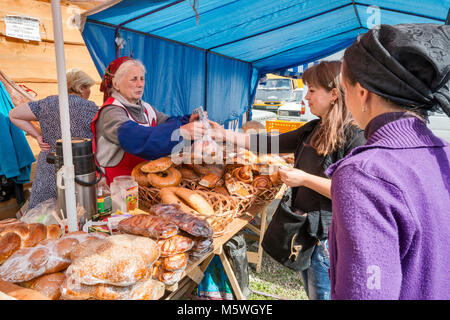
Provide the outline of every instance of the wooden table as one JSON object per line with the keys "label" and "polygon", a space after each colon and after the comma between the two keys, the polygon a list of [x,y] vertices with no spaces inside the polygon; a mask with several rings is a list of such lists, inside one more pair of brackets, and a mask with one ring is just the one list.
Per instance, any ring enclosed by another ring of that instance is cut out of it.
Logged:
{"label": "wooden table", "polygon": [[[215,255],[219,256],[223,265],[235,295],[238,300],[245,299],[233,270],[223,249],[223,245],[242,229],[255,217],[261,212],[266,209],[269,203],[262,204],[254,204],[243,214],[239,217],[234,219],[226,228],[222,236],[214,238],[213,242],[214,248],[212,252],[187,265],[183,278],[179,282],[172,286],[166,286],[166,294],[160,299],[173,300],[178,299],[189,293],[200,283],[204,276],[204,272]],[[35,290],[23,288],[14,284],[0,280],[0,292],[7,295],[0,298],[11,297],[21,300],[44,300],[49,299]]]}
{"label": "wooden table", "polygon": [[171,300],[178,299],[191,292],[202,280],[204,276],[204,272],[215,255],[219,256],[229,280],[236,298],[239,300],[245,299],[233,270],[223,249],[223,245],[242,229],[255,217],[261,212],[266,209],[269,203],[262,204],[254,204],[241,216],[234,219],[226,228],[224,234],[218,237],[213,240],[214,250],[208,254],[187,266],[184,277],[176,284],[172,286],[166,287],[167,292],[162,299]]}

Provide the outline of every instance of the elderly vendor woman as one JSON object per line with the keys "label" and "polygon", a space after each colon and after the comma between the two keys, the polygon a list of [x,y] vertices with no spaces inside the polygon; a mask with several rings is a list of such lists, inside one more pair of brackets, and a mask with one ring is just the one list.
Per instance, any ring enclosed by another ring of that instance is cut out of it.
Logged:
{"label": "elderly vendor woman", "polygon": [[[108,184],[112,182],[115,176],[130,175],[133,168],[140,163],[147,160],[151,160],[170,155],[173,148],[184,139],[190,139],[194,137],[194,133],[198,135],[203,133],[203,128],[201,122],[197,121],[198,116],[190,115],[179,117],[170,117],[158,111],[152,106],[141,99],[144,91],[145,79],[145,68],[142,63],[129,57],[122,57],[111,62],[104,74],[100,90],[104,92],[104,103],[95,117],[91,125],[94,136],[94,150],[97,162],[100,166],[106,177]],[[180,129],[179,139],[173,142],[172,137],[173,131]]]}

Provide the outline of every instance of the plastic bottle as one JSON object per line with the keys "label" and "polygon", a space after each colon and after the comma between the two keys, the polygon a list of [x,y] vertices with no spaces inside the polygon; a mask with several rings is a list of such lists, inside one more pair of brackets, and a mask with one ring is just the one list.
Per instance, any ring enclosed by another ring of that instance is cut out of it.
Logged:
{"label": "plastic bottle", "polygon": [[110,188],[108,186],[105,178],[102,178],[98,184],[97,187],[97,214],[91,220],[95,221],[102,217],[107,216],[111,214],[113,210],[112,207],[112,200]]}

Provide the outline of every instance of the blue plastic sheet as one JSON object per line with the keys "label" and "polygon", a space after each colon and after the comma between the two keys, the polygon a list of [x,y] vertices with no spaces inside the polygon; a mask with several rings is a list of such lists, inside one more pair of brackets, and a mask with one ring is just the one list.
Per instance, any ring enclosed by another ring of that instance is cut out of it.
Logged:
{"label": "blue plastic sheet", "polygon": [[9,112],[14,106],[9,94],[1,81],[0,82],[0,134],[2,138],[0,140],[0,176],[4,175],[7,179],[12,178],[15,183],[20,184],[29,183],[31,174],[32,163],[36,160],[28,143],[25,136],[25,132],[15,126],[9,119]]}
{"label": "blue plastic sheet", "polygon": [[431,23],[444,24],[450,8],[450,0],[381,0],[377,1],[323,0],[202,0],[195,2],[184,0],[122,0],[100,11],[96,10],[84,14],[85,23],[82,35],[101,76],[106,67],[116,56],[115,40],[117,34],[125,41],[124,46],[118,51],[119,55],[131,55],[142,60],[148,69],[147,82],[144,98],[158,109],[171,115],[180,115],[191,111],[196,107],[206,104],[210,118],[221,123],[241,118],[251,103],[260,74],[283,70],[320,59],[348,47],[357,36],[378,24],[421,23]]}

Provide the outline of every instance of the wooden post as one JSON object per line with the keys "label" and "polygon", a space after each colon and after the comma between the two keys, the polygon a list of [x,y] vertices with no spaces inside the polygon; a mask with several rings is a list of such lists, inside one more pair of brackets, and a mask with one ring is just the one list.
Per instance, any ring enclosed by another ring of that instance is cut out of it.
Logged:
{"label": "wooden post", "polygon": [[232,268],[226,256],[225,257],[225,252],[222,250],[221,254],[219,256],[221,260],[224,267],[225,272],[227,275],[230,282],[235,295],[238,300],[244,300],[245,298],[240,288],[239,284]]}

